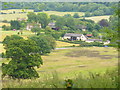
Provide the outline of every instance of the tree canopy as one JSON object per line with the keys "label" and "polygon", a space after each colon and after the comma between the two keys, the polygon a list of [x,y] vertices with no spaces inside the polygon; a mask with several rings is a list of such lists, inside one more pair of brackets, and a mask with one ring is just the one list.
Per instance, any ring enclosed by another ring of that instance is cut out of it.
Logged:
{"label": "tree canopy", "polygon": [[54,49],[56,45],[55,40],[52,36],[44,35],[37,35],[39,36],[34,36],[30,37],[30,39],[36,42],[37,46],[41,47],[40,48],[40,54],[42,55],[48,53],[50,53],[52,49]]}
{"label": "tree canopy", "polygon": [[[36,12],[45,11],[43,10],[48,11],[53,11],[68,12],[87,12],[91,13],[91,16],[94,16],[99,15],[97,16],[104,15],[112,15],[114,13],[114,9],[112,7],[117,5],[117,2],[91,2],[93,3],[89,2],[17,2],[11,3],[11,2],[9,3],[3,2],[2,6],[3,8],[1,9],[24,9],[22,8],[27,9],[32,9]],[[85,16],[89,16],[88,14]]]}
{"label": "tree canopy", "polygon": [[3,41],[7,41],[7,43],[5,43],[5,47],[6,51],[4,55],[5,55],[6,58],[10,59],[9,63],[8,64],[2,63],[2,70],[3,74],[2,75],[3,77],[7,75],[10,77],[15,78],[21,79],[25,79],[38,78],[39,76],[35,69],[34,68],[35,66],[39,67],[42,63],[43,64],[41,57],[39,53],[40,53],[39,50],[40,52],[40,47],[38,47],[35,41],[29,39],[27,40],[21,39],[23,38],[15,40],[16,39],[14,36],[14,40],[13,38],[12,40],[13,36],[10,37],[8,39],[8,37]]}

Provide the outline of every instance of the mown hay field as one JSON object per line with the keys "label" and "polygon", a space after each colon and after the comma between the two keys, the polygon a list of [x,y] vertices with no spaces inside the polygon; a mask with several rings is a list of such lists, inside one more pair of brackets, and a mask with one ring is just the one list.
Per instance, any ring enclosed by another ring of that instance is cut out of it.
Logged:
{"label": "mown hay field", "polygon": [[89,19],[94,21],[96,23],[103,19],[105,19],[109,20],[109,16],[110,18],[109,14],[108,16],[99,16],[87,17],[84,19]]}
{"label": "mown hay field", "polygon": [[0,27],[4,26],[2,25],[10,26],[10,23],[4,23],[0,22]]}
{"label": "mown hay field", "polygon": [[34,12],[34,10],[30,9],[10,9],[8,10],[0,10],[1,13],[9,13],[7,14],[11,13],[15,13],[26,12]]}
{"label": "mown hay field", "polygon": [[66,14],[71,14],[72,17],[75,13],[77,13],[80,15],[78,16],[84,16],[84,13],[82,12],[64,12],[52,11],[43,11],[49,15],[53,15],[64,16]]}
{"label": "mown hay field", "polygon": [[27,13],[19,13],[21,14],[17,13],[15,14],[2,14],[0,15],[1,21],[6,20],[8,21],[15,20],[18,18],[26,18],[27,20]]}
{"label": "mown hay field", "polygon": [[64,42],[60,41],[56,41],[56,46],[57,48],[64,47],[75,46],[79,46],[79,44],[75,44]]}

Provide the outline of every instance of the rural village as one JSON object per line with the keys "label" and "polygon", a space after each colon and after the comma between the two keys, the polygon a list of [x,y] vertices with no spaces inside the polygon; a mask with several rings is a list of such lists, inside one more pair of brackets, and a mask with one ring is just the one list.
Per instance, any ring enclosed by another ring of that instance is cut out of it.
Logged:
{"label": "rural village", "polygon": [[119,4],[116,2],[2,2],[2,10],[0,10],[0,33],[2,33],[0,40],[0,56],[1,56],[0,60],[2,84],[2,89],[6,88],[11,89],[16,88],[20,88],[24,89],[29,88],[41,88],[39,89],[47,88],[51,88],[55,89],[62,88],[67,88],[71,89],[78,88],[120,88],[119,82],[118,77],[119,79],[118,70],[118,61],[119,57],[118,53],[120,50],[119,43],[120,45],[119,38],[117,32],[119,32],[117,29],[119,25],[118,24],[119,12],[117,12],[118,7],[115,7]]}

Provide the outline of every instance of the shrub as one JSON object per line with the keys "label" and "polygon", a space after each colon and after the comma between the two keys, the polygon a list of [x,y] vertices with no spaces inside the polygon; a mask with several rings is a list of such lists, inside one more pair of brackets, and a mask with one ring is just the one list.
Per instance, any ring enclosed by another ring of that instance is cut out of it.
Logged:
{"label": "shrub", "polygon": [[3,30],[7,30],[5,31],[11,30],[11,27],[9,26],[4,25],[2,26]]}

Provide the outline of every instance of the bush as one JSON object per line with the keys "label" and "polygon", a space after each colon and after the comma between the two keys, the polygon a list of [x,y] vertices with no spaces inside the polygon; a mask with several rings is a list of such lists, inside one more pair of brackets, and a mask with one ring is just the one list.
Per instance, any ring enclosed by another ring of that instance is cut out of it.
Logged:
{"label": "bush", "polygon": [[40,47],[40,51],[41,55],[46,54],[51,52],[51,50],[55,48],[56,44],[55,40],[52,36],[48,35],[44,35],[40,34],[42,35],[34,36],[33,36],[29,38],[36,42],[39,47]]}
{"label": "bush", "polygon": [[79,14],[77,13],[76,13],[72,16],[75,18],[80,18]]}
{"label": "bush", "polygon": [[12,29],[10,28],[12,27],[4,25],[2,26],[3,30],[4,30],[8,31]]}
{"label": "bush", "polygon": [[80,44],[84,42],[85,41],[75,41],[63,40],[59,40],[59,41],[71,43],[76,44]]}
{"label": "bush", "polygon": [[1,21],[4,23],[8,23],[8,21],[6,20]]}

